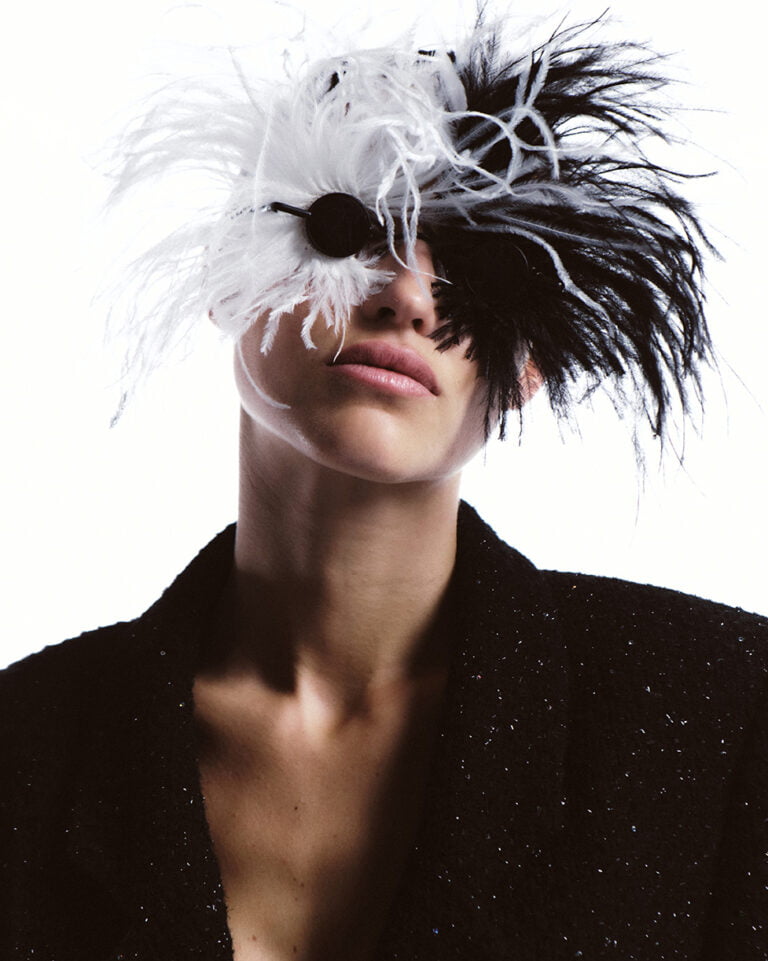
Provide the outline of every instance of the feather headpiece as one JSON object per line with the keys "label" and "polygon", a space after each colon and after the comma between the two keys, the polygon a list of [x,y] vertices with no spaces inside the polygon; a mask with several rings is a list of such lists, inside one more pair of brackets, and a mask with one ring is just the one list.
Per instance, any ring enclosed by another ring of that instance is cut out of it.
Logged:
{"label": "feather headpiece", "polygon": [[297,80],[259,87],[242,76],[242,96],[187,94],[168,111],[152,112],[126,142],[127,157],[116,192],[171,168],[199,166],[225,179],[229,199],[224,209],[205,212],[149,252],[139,266],[149,288],[162,291],[162,305],[150,319],[136,316],[136,361],[151,362],[185,319],[215,308],[220,325],[236,340],[260,317],[266,353],[281,322],[303,302],[303,340],[311,349],[313,326],[321,322],[342,333],[351,309],[387,283],[391,275],[378,266],[386,249],[410,266],[417,235],[430,242],[437,269],[431,282],[442,323],[434,335],[440,350],[462,343],[488,382],[487,429],[520,404],[522,366],[529,359],[538,367],[556,412],[566,414],[575,398],[599,384],[613,388],[616,406],[633,405],[660,435],[675,398],[688,410],[690,388],[700,393],[699,365],[712,357],[701,292],[703,253],[710,249],[692,206],[676,191],[681,176],[651,161],[645,151],[648,138],[667,140],[655,94],[665,81],[658,71],[659,59],[636,45],[587,43],[584,25],[560,30],[534,50],[510,52],[498,32],[480,25],[463,46],[450,52],[393,47],[360,51],[314,64]]}

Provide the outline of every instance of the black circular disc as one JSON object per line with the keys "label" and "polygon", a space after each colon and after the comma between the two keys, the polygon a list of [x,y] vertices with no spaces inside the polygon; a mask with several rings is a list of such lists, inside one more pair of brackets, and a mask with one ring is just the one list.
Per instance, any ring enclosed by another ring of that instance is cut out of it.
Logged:
{"label": "black circular disc", "polygon": [[368,210],[357,198],[345,193],[330,193],[317,198],[309,208],[309,215],[305,224],[308,238],[315,248],[326,255],[337,258],[347,257],[357,253],[365,246],[369,239],[371,231],[371,219]]}

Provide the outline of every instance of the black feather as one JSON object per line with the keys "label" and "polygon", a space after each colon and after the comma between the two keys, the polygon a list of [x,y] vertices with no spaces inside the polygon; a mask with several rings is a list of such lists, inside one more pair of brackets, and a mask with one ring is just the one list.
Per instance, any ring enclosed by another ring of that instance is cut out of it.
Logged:
{"label": "black feather", "polygon": [[[705,253],[714,251],[691,204],[677,191],[685,176],[651,162],[640,145],[650,136],[667,140],[664,110],[656,105],[656,93],[666,82],[659,70],[662,59],[633,44],[585,44],[586,25],[561,30],[528,57],[505,62],[497,36],[486,35],[457,66],[471,111],[508,118],[519,96],[543,81],[534,105],[553,135],[560,166],[556,169],[539,124],[527,117],[515,129],[528,169],[514,184],[514,193],[477,212],[471,224],[458,212],[419,227],[432,246],[442,277],[433,285],[442,322],[434,336],[442,350],[469,339],[468,354],[476,359],[489,385],[486,428],[489,433],[497,423],[503,437],[507,411],[522,406],[520,381],[527,356],[537,365],[556,413],[567,416],[578,397],[599,384],[612,389],[615,406],[639,408],[657,436],[664,437],[671,410],[678,403],[686,414],[701,397],[700,366],[712,362],[711,343],[704,314],[703,269]],[[467,151],[490,173],[504,177],[512,160],[512,143],[485,117],[461,116],[451,132],[458,150]],[[558,270],[545,245],[550,245],[565,270]],[[593,146],[587,153],[567,149],[588,142]]]}

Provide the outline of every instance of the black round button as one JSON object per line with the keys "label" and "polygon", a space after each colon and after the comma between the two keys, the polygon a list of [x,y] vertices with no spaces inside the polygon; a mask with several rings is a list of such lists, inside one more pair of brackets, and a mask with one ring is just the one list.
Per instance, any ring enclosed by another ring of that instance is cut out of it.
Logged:
{"label": "black round button", "polygon": [[347,257],[359,252],[370,239],[371,229],[371,217],[367,209],[357,198],[345,193],[330,193],[317,198],[308,209],[309,216],[305,223],[308,238],[315,248],[326,255],[337,258]]}

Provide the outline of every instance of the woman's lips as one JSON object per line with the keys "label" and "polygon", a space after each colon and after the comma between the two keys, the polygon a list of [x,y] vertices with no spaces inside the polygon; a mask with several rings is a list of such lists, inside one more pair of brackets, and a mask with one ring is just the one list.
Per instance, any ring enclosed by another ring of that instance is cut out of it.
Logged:
{"label": "woman's lips", "polygon": [[380,341],[366,341],[344,348],[329,364],[338,373],[375,387],[389,393],[408,396],[438,395],[439,391],[436,378],[431,368],[415,351]]}

